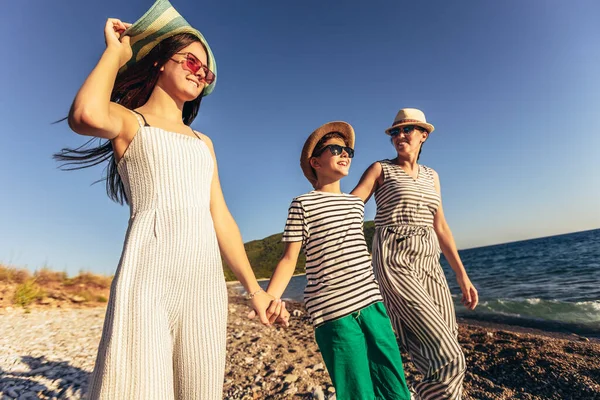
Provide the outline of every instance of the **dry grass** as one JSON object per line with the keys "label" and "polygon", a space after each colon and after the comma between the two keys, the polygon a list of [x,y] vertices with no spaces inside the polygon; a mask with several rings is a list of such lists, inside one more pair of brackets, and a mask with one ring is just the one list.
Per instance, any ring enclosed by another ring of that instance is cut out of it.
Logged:
{"label": "dry grass", "polygon": [[99,275],[88,272],[82,272],[77,276],[72,278],[68,278],[63,282],[64,286],[75,286],[92,288],[101,289],[105,289],[109,288],[112,281],[112,277]]}
{"label": "dry grass", "polygon": [[[73,303],[83,303],[87,306],[91,306],[105,304],[108,300],[109,290],[113,277],[100,275],[83,271],[76,276],[69,278],[66,272],[58,272],[44,267],[32,273],[25,269],[12,267],[0,264],[0,308],[14,305],[26,308],[33,305],[48,305],[57,306]],[[74,296],[78,296],[79,301],[72,301]],[[86,299],[81,302],[81,298]]]}
{"label": "dry grass", "polygon": [[45,294],[43,289],[36,283],[34,279],[29,280],[20,284],[16,288],[15,293],[13,299],[13,304],[23,307],[27,307],[32,303],[42,298]]}
{"label": "dry grass", "polygon": [[41,268],[43,269],[37,270],[34,274],[34,278],[36,282],[40,285],[56,284],[60,284],[68,279],[66,272],[59,272],[53,271],[46,267]]}
{"label": "dry grass", "polygon": [[28,270],[24,269],[20,269],[12,267],[8,267],[0,264],[0,282],[13,283],[21,284],[24,283],[31,278],[31,274]]}

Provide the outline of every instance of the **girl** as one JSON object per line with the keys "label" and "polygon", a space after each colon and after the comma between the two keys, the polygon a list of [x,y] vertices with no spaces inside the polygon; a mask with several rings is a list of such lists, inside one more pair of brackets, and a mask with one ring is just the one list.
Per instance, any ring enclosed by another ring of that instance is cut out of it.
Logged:
{"label": "girl", "polygon": [[225,364],[227,297],[220,252],[249,294],[253,308],[264,324],[269,324],[265,311],[271,303],[270,313],[279,314],[283,306],[260,289],[247,259],[239,231],[225,203],[219,181],[215,154],[211,140],[189,126],[196,116],[203,96],[211,92],[216,81],[214,57],[203,36],[185,22],[167,1],[159,0],[134,26],[109,18],[104,29],[106,48],[99,61],[76,95],[68,117],[69,125],[76,133],[106,140],[105,144],[95,148],[63,149],[57,159],[89,166],[108,160],[107,191],[112,199],[130,204],[131,216],[120,262],[113,282],[97,359],[89,390],[90,399],[221,399]]}

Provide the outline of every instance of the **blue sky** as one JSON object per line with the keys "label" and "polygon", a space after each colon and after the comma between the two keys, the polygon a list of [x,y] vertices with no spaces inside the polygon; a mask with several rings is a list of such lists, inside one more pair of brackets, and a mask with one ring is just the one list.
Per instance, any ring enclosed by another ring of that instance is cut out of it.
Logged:
{"label": "blue sky", "polygon": [[[349,121],[357,133],[356,154],[350,175],[342,181],[342,189],[350,192],[367,166],[379,159],[395,157],[384,131],[401,107],[421,107],[436,128],[424,148],[421,161],[437,170],[441,178],[444,209],[460,249],[600,227],[600,130],[597,118],[600,107],[600,3],[596,1],[553,1],[449,2],[353,1],[232,1],[206,2],[171,0],[175,7],[207,37],[219,64],[219,80],[214,93],[206,98],[193,127],[210,136],[215,144],[225,197],[246,242],[282,231],[290,199],[311,189],[299,167],[299,154],[305,138],[318,126],[333,119]],[[36,269],[44,265],[73,274],[82,269],[111,274],[118,263],[129,211],[107,199],[103,184],[89,185],[103,175],[101,167],[79,172],[60,172],[50,155],[62,147],[82,144],[85,139],[71,132],[66,123],[51,126],[50,122],[65,116],[76,92],[104,49],[103,28],[107,16],[134,22],[153,2],[149,0],[91,2],[59,0],[30,0],[5,3],[0,21],[3,60],[0,64],[0,136],[3,148],[0,160],[0,262]],[[367,219],[373,219],[375,210],[372,200],[367,207]]]}

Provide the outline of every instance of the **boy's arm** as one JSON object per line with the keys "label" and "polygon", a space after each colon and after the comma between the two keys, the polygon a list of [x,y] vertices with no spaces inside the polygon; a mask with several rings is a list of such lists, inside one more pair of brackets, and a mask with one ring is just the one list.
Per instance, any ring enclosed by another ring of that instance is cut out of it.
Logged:
{"label": "boy's arm", "polygon": [[[288,323],[289,313],[285,308],[285,303],[280,300],[295,270],[297,261],[302,245],[301,241],[295,242],[287,242],[282,256],[275,269],[271,278],[266,292],[277,299],[272,302],[270,306],[266,311],[266,316],[271,324],[277,320],[287,326],[290,324]],[[257,315],[253,309],[248,315],[251,320]]]}
{"label": "boy's arm", "polygon": [[297,241],[293,242],[287,242],[282,256],[271,278],[266,292],[277,299],[281,298],[295,270],[302,243],[301,241]]}

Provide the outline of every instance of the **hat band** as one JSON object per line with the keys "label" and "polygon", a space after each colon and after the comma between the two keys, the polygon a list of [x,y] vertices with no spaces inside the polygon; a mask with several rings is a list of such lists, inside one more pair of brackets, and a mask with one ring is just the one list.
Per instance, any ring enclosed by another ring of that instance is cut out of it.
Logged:
{"label": "hat band", "polygon": [[404,120],[399,120],[394,122],[392,125],[393,126],[398,125],[396,124],[407,123],[413,123],[428,124],[427,122],[419,121],[421,120],[407,119],[402,119]]}

